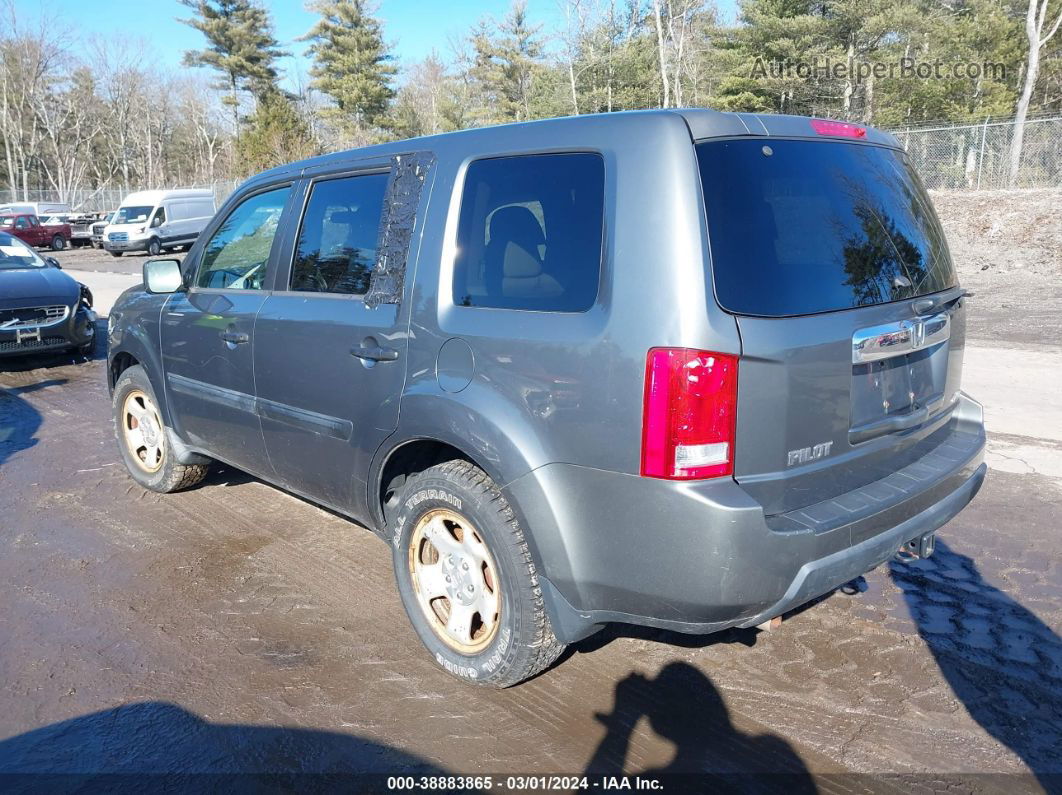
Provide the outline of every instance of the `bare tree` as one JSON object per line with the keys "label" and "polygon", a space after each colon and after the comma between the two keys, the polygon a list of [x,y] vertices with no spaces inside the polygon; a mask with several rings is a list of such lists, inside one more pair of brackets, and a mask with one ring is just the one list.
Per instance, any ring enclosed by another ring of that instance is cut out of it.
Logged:
{"label": "bare tree", "polygon": [[38,111],[51,82],[55,80],[58,65],[64,49],[64,40],[51,32],[56,28],[41,18],[36,30],[30,33],[21,32],[14,4],[8,0],[0,9],[8,34],[0,39],[0,136],[3,140],[5,161],[11,198],[16,200],[21,186],[22,197],[28,196],[31,170],[36,167],[39,173],[39,148],[45,134]]}
{"label": "bare tree", "polygon": [[36,109],[38,122],[42,131],[41,150],[41,165],[50,186],[61,201],[71,201],[83,187],[89,168],[91,143],[101,133],[102,125],[93,103],[86,103],[83,97],[94,95],[93,79],[86,69],[77,69],[61,89],[44,94]]}
{"label": "bare tree", "polygon": [[1026,119],[1035,85],[1039,75],[1041,50],[1058,30],[1062,21],[1062,8],[1045,36],[1043,31],[1047,20],[1049,0],[1028,0],[1025,28],[1029,49],[1023,89],[1017,103],[1014,130],[1009,155],[1008,183],[1012,186],[1016,184],[1020,166]]}

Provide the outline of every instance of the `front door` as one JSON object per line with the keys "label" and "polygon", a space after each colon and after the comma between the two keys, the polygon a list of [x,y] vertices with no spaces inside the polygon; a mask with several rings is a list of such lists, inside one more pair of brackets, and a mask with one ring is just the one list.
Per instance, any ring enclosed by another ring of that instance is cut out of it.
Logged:
{"label": "front door", "polygon": [[270,474],[254,398],[254,323],[266,296],[264,289],[273,259],[278,228],[292,188],[281,185],[250,195],[234,207],[212,233],[208,242],[197,252],[193,282],[187,291],[174,294],[163,309],[161,337],[168,403],[176,432],[187,442],[228,463],[257,474]]}
{"label": "front door", "polygon": [[[398,422],[399,402],[405,380],[408,307],[398,298],[371,308],[365,300],[370,289],[385,205],[393,210],[396,198],[385,199],[390,183],[389,163],[351,175],[315,179],[310,185],[303,218],[291,247],[291,269],[279,268],[275,290],[263,304],[256,323],[255,366],[259,412],[268,453],[281,484],[323,503],[357,514],[369,459]],[[401,193],[401,200],[415,201],[420,194],[418,182],[414,190]]]}

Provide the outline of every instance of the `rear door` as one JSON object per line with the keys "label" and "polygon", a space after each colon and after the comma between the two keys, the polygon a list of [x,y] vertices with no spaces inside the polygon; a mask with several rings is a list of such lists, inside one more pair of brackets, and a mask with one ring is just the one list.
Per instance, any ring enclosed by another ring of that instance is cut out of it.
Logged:
{"label": "rear door", "polygon": [[187,291],[175,293],[165,305],[162,317],[161,339],[168,403],[177,431],[188,442],[233,465],[262,475],[270,472],[254,398],[254,322],[266,296],[265,289],[275,260],[280,224],[292,191],[290,184],[267,187],[240,200],[213,231],[210,239],[196,254],[194,282]]}
{"label": "rear door", "polygon": [[[382,278],[400,287],[427,166],[415,156],[401,156],[397,159],[371,162],[351,173],[322,175],[307,182],[301,222],[291,225],[297,232],[287,248],[274,288],[258,314],[255,332],[255,368],[259,414],[270,459],[281,484],[323,503],[357,513],[365,491],[363,477],[373,453],[396,426],[406,371],[409,307],[401,292],[390,292]],[[384,273],[377,267],[384,258]]]}
{"label": "rear door", "polygon": [[697,146],[708,221],[714,286],[718,303],[736,316],[742,344],[734,477],[773,515],[836,497],[880,479],[926,453],[954,407],[960,381],[965,322],[963,303],[942,231],[925,192],[899,151],[877,145],[831,140],[743,139],[704,142]]}

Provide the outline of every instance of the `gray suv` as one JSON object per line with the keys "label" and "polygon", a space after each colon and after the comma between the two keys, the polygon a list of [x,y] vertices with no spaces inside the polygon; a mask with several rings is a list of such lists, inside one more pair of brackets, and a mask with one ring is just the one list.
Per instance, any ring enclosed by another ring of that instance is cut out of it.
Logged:
{"label": "gray suv", "polygon": [[984,479],[982,408],[960,390],[966,303],[931,203],[894,137],[871,129],[818,119],[679,110],[578,117],[467,131],[323,156],[260,174],[237,189],[184,258],[148,261],[143,284],[124,293],[109,318],[109,376],[119,448],[132,477],[146,488],[167,493],[197,484],[217,459],[363,523],[391,545],[398,588],[412,624],[440,667],[471,682],[508,687],[543,670],[570,644],[614,621],[698,634],[765,624],[894,557],[931,554],[934,532],[971,501]]}

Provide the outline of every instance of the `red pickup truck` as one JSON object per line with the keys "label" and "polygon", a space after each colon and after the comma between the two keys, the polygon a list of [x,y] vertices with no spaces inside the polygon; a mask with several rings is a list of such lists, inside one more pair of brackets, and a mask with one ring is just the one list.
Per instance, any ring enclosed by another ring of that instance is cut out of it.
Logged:
{"label": "red pickup truck", "polygon": [[6,214],[0,216],[0,231],[6,232],[32,246],[39,247],[49,247],[56,251],[64,249],[70,241],[72,234],[69,224],[51,225],[42,225],[37,215],[27,214]]}

